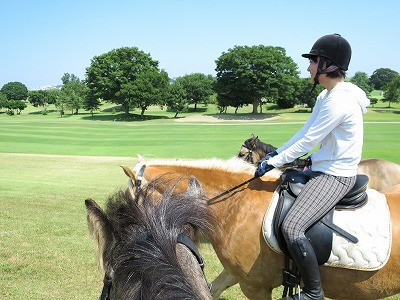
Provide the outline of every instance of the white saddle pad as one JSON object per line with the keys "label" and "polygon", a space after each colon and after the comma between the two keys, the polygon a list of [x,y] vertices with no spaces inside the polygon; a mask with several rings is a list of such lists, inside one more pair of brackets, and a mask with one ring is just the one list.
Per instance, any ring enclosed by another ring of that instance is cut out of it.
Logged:
{"label": "white saddle pad", "polygon": [[[358,238],[358,243],[354,244],[333,232],[333,247],[330,257],[325,265],[329,266],[368,271],[374,271],[383,267],[388,260],[390,255],[392,238],[390,212],[384,195],[372,189],[367,189],[368,201],[363,207],[355,210],[338,210],[334,212],[333,221],[335,224]],[[276,191],[264,218],[263,225],[263,233],[265,241],[271,249],[278,253],[283,253],[280,248],[273,232],[273,217],[278,201],[279,194]]]}

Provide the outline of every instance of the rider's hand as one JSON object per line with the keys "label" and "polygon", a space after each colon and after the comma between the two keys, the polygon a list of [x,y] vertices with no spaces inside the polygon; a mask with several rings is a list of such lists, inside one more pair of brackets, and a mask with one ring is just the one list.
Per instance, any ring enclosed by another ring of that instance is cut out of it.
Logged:
{"label": "rider's hand", "polygon": [[272,165],[268,164],[268,160],[272,157],[278,154],[275,150],[274,152],[268,153],[264,158],[260,160],[254,176],[257,177],[259,177],[263,175],[267,172],[273,169],[275,167]]}

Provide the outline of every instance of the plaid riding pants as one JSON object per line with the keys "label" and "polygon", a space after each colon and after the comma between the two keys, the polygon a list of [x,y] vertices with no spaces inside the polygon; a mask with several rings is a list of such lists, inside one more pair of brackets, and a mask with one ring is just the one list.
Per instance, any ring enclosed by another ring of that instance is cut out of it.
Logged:
{"label": "plaid riding pants", "polygon": [[356,180],[356,176],[350,177],[345,177],[335,176],[319,172],[315,172],[311,170],[307,170],[306,173],[310,178],[310,179],[303,188],[292,207],[285,218],[282,224],[282,231],[288,245],[290,245],[298,238],[305,237],[305,231],[312,225],[332,209],[350,190],[354,185]]}

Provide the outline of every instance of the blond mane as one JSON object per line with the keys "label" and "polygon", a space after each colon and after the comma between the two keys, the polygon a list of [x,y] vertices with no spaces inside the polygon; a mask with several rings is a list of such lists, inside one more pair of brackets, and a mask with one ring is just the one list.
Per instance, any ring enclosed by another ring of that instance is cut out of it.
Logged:
{"label": "blond mane", "polygon": [[[246,162],[236,157],[233,157],[227,160],[223,160],[218,158],[196,159],[175,159],[151,160],[144,162],[140,162],[134,167],[134,171],[138,171],[144,163],[147,166],[161,165],[172,166],[183,166],[194,167],[202,169],[224,171],[234,173],[245,173],[249,174],[254,175],[255,169],[254,165]],[[269,177],[279,177],[281,173],[279,170],[275,169],[277,171],[271,171]]]}

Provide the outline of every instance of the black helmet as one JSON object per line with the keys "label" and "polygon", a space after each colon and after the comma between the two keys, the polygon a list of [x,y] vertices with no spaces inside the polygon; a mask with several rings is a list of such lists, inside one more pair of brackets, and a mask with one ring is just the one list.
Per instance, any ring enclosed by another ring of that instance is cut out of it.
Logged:
{"label": "black helmet", "polygon": [[341,68],[342,70],[347,71],[348,67],[351,57],[351,49],[350,45],[347,40],[342,37],[338,34],[332,34],[323,36],[316,41],[308,54],[302,54],[303,57],[308,58],[315,56],[320,56],[330,60],[334,64]]}

